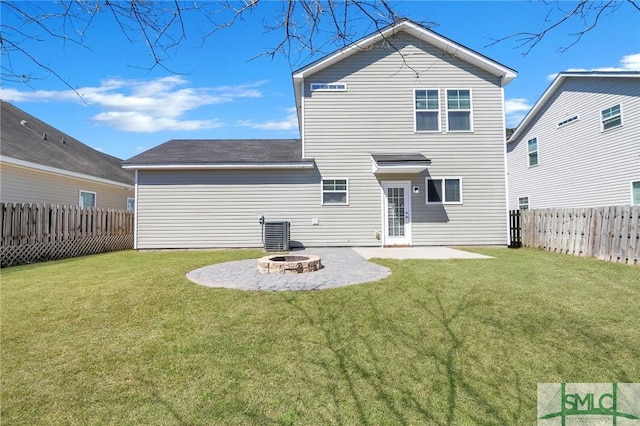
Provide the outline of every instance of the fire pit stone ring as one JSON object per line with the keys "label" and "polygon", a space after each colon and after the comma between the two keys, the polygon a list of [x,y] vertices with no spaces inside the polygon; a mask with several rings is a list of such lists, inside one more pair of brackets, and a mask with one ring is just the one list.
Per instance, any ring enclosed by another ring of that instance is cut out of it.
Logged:
{"label": "fire pit stone ring", "polygon": [[319,256],[313,255],[304,255],[278,254],[263,257],[258,260],[257,267],[258,271],[264,274],[288,274],[307,273],[316,271],[322,268],[321,260]]}

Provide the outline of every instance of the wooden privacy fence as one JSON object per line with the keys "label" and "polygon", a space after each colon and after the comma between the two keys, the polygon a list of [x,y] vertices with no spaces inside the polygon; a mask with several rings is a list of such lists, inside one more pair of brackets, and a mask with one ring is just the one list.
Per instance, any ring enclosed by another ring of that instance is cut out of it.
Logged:
{"label": "wooden privacy fence", "polygon": [[1,267],[4,267],[37,262],[133,248],[134,213],[121,210],[92,208],[84,209],[77,206],[63,206],[57,205],[0,203],[0,222],[2,230],[2,237],[0,241]]}
{"label": "wooden privacy fence", "polygon": [[603,260],[631,264],[640,264],[640,206],[615,206],[613,207],[562,209],[537,209],[521,211],[521,230],[522,246],[530,247],[579,256],[594,257]]}

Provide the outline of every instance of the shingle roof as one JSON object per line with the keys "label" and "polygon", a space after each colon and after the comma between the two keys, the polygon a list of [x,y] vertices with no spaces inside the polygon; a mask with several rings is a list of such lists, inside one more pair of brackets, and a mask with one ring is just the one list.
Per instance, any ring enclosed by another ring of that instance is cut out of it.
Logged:
{"label": "shingle roof", "polygon": [[122,163],[126,166],[173,165],[190,165],[261,164],[300,163],[307,160],[302,160],[302,148],[300,139],[253,139],[249,140],[231,139],[223,140],[171,140],[127,160]]}
{"label": "shingle roof", "polygon": [[2,100],[0,119],[1,124],[0,141],[0,155],[10,158],[107,180],[130,185],[134,185],[134,175],[132,171],[122,169],[121,160],[117,158],[98,151],[86,145],[46,123]]}

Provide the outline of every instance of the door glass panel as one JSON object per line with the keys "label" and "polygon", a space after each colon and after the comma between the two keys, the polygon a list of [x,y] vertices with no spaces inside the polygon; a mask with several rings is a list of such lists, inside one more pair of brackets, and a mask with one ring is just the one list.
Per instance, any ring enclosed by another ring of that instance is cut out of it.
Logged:
{"label": "door glass panel", "polygon": [[405,234],[405,216],[404,193],[404,188],[387,188],[388,214],[388,232],[390,237],[403,237]]}

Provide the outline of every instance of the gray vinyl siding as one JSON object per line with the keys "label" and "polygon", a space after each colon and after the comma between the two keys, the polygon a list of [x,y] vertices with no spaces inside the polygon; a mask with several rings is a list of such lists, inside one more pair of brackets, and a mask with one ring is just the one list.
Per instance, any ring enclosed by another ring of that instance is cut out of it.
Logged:
{"label": "gray vinyl siding", "polygon": [[[394,45],[401,53],[386,46],[360,52],[314,75],[305,81],[302,130],[304,157],[314,159],[318,168],[310,170],[238,170],[160,171],[138,170],[137,247],[141,249],[166,248],[261,247],[261,229],[257,219],[263,214],[267,220],[286,220],[291,222],[291,239],[307,246],[378,246],[382,244],[375,234],[384,232],[381,181],[409,181],[420,189],[418,194],[412,194],[412,245],[483,245],[506,244],[507,238],[503,97],[500,79],[404,34],[395,40]],[[414,128],[414,89],[441,88],[442,130],[445,126],[445,89],[472,89],[474,133],[415,133]],[[428,172],[414,175],[385,175],[378,178],[373,174],[370,153],[411,153],[420,152],[433,162]],[[425,177],[462,177],[464,205],[426,205]],[[349,182],[349,206],[321,205],[321,179],[347,178]],[[347,92],[324,91],[310,92],[309,85],[313,83],[343,82],[348,84]],[[319,219],[319,225],[311,225],[314,218]],[[410,67],[403,65],[405,59]]]}
{"label": "gray vinyl siding", "polygon": [[[529,197],[529,208],[578,207],[594,207],[616,205],[629,205],[631,201],[631,181],[640,181],[640,80],[636,78],[611,77],[569,78],[558,89],[521,137],[508,145],[509,208],[517,208],[518,197]],[[623,126],[601,132],[601,110],[621,103]],[[537,136],[539,155],[539,165],[528,168],[527,155],[527,140]],[[575,115],[579,115],[579,120],[558,128],[556,123]]]}
{"label": "gray vinyl siding", "polygon": [[79,205],[79,191],[84,190],[96,193],[96,201],[97,207],[123,210],[127,209],[127,198],[133,198],[135,194],[133,188],[129,189],[121,187],[37,170],[3,163],[0,184],[0,201],[7,203],[33,203],[71,205]]}
{"label": "gray vinyl siding", "polygon": [[[332,212],[343,233],[351,233],[356,245],[380,244],[372,238],[372,223],[381,231],[382,222],[380,181],[411,180],[412,185],[420,185],[420,194],[412,194],[412,236],[414,245],[477,244],[505,244],[507,235],[505,214],[506,208],[504,146],[503,95],[498,78],[416,39],[403,34],[393,40],[394,48],[387,45],[359,53],[315,74],[305,81],[304,116],[304,156],[315,159],[322,177],[349,177],[351,186],[349,207],[334,207]],[[432,176],[462,177],[464,205],[425,205],[425,174],[409,176],[373,176],[370,155],[376,153],[420,152],[433,161],[427,173]],[[446,132],[445,108],[447,89],[472,89],[473,133]],[[415,133],[414,128],[414,89],[440,89],[441,133]],[[310,91],[310,83],[347,83],[347,92]],[[404,66],[402,55],[409,65]]]}

